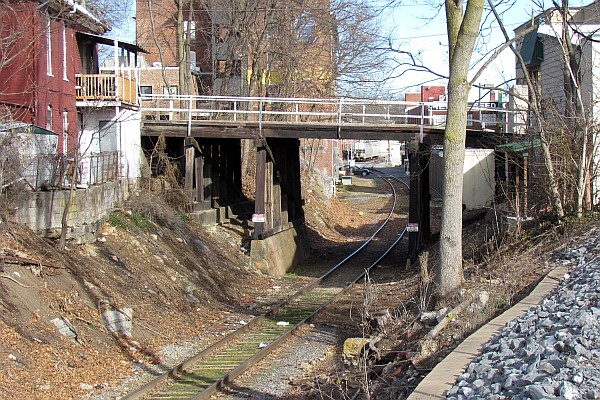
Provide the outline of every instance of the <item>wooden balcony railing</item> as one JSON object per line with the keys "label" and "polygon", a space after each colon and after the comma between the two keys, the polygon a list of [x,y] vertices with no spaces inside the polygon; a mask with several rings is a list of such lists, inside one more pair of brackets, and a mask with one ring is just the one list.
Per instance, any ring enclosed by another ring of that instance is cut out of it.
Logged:
{"label": "wooden balcony railing", "polygon": [[138,105],[137,100],[137,83],[134,77],[129,78],[119,71],[116,75],[110,74],[80,74],[76,76],[76,96],[77,100],[92,102],[107,101],[119,101],[126,104],[133,105]]}

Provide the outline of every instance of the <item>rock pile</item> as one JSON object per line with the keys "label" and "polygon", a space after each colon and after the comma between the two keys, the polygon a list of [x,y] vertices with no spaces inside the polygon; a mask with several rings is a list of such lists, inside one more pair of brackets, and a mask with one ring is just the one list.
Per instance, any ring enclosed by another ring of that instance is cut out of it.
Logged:
{"label": "rock pile", "polygon": [[483,347],[483,353],[460,375],[455,384],[447,393],[447,398],[454,399],[484,398],[489,399],[551,399],[555,398],[572,399],[600,399],[600,237],[595,234],[586,240],[582,246],[564,253],[557,262],[573,265],[570,272],[556,289],[537,306],[530,307],[527,313],[509,323]]}

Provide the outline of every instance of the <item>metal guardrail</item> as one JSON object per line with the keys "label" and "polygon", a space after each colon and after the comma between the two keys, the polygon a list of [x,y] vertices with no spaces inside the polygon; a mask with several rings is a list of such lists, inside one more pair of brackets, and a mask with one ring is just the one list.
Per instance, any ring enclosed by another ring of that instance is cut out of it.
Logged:
{"label": "metal guardrail", "polygon": [[[274,122],[335,124],[340,126],[367,124],[406,124],[424,126],[445,126],[445,117],[448,103],[444,101],[424,102],[366,100],[344,98],[328,99],[293,98],[272,98],[220,96],[170,95],[153,94],[140,96],[142,116],[143,120],[172,120],[193,122],[197,120],[226,122],[248,121],[262,123]],[[468,112],[468,123],[470,128],[493,131],[505,130],[510,118],[516,111],[505,108],[505,104],[498,102],[481,102],[470,106]]]}
{"label": "metal guardrail", "polygon": [[49,190],[70,188],[74,170],[76,167],[75,183],[77,187],[86,187],[114,181],[119,178],[119,166],[120,152],[103,152],[82,156],[76,166],[73,157],[61,155],[48,155],[26,156],[20,157],[18,166],[12,165],[13,169],[19,173],[28,186],[33,190]]}

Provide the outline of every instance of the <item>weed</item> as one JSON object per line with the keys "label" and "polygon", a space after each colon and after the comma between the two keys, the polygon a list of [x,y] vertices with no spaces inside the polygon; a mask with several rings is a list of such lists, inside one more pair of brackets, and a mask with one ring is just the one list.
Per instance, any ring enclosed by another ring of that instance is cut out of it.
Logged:
{"label": "weed", "polygon": [[108,217],[108,221],[113,227],[123,229],[127,229],[128,225],[125,219],[124,220],[121,214],[116,212],[111,212]]}
{"label": "weed", "polygon": [[153,229],[153,223],[146,218],[145,215],[139,212],[134,211],[128,214],[127,213],[127,218],[133,222],[137,227],[147,232]]}
{"label": "weed", "polygon": [[182,222],[186,223],[190,223],[192,221],[190,216],[189,215],[184,213],[180,213],[179,216]]}

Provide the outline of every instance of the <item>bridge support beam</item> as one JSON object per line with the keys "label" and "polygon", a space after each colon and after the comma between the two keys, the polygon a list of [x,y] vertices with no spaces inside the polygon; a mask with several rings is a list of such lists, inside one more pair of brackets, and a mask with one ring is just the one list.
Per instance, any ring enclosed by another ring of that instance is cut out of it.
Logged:
{"label": "bridge support beam", "polygon": [[235,139],[203,139],[186,138],[184,145],[185,165],[184,190],[190,201],[192,210],[198,212],[226,207],[242,202],[246,200],[242,192],[241,151],[240,141]]}
{"label": "bridge support beam", "polygon": [[269,275],[278,276],[282,275],[308,256],[310,249],[303,216],[301,194],[299,158],[299,139],[270,139],[256,141],[256,184],[255,209],[253,217],[254,225],[254,231],[250,254],[251,264],[256,268]]}
{"label": "bridge support beam", "polygon": [[419,252],[424,242],[431,236],[430,219],[430,205],[431,197],[429,191],[429,164],[431,153],[429,146],[422,144],[414,143],[409,145],[410,190],[409,221],[409,257],[412,262],[416,261]]}

